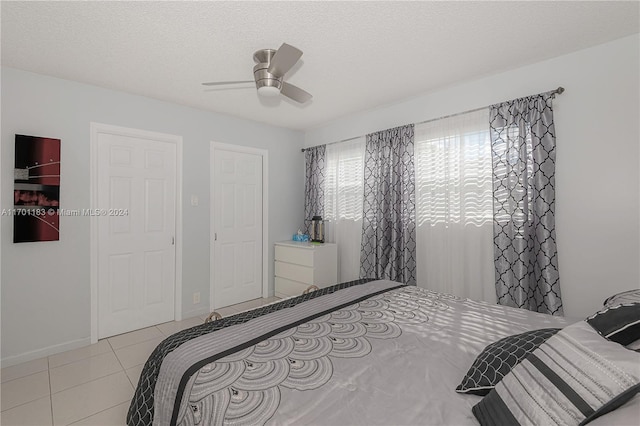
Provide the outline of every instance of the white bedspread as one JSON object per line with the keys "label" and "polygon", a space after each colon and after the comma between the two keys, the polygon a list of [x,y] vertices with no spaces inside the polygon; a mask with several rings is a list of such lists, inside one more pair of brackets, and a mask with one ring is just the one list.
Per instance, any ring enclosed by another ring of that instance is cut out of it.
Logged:
{"label": "white bedspread", "polygon": [[565,319],[518,309],[467,300],[389,281],[381,280],[354,285],[346,284],[339,290],[325,289],[314,295],[288,300],[175,334],[158,346],[146,364],[129,411],[129,426],[200,425],[458,425],[477,424],[471,410],[481,397],[456,393],[455,389],[479,353],[489,344],[506,336],[542,328],[560,328],[569,324]]}
{"label": "white bedspread", "polygon": [[[489,344],[503,337],[539,328],[563,327],[569,324],[562,318],[468,300],[460,300],[438,294],[439,304],[424,308],[429,317],[428,322],[417,324],[402,324],[402,336],[388,340],[371,339],[372,351],[363,358],[341,359],[333,364],[333,376],[325,385],[310,392],[283,388],[279,408],[267,424],[278,425],[478,425],[470,410],[482,397],[455,393],[454,389],[460,382],[478,354]],[[426,298],[433,298],[434,294],[418,288],[411,289]]]}

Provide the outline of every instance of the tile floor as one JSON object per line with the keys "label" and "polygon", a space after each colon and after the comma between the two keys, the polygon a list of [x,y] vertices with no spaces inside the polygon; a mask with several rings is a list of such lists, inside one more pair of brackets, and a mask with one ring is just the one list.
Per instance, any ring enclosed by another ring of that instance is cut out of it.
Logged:
{"label": "tile floor", "polygon": [[[124,425],[129,404],[145,361],[156,346],[166,337],[176,332],[203,323],[207,315],[176,322],[170,322],[101,340],[96,344],[5,368],[0,371],[1,389],[1,403],[0,424],[4,426],[30,425],[34,426],[57,425],[71,425],[114,426]],[[279,300],[273,297],[264,299],[257,299],[217,310],[223,317]]]}

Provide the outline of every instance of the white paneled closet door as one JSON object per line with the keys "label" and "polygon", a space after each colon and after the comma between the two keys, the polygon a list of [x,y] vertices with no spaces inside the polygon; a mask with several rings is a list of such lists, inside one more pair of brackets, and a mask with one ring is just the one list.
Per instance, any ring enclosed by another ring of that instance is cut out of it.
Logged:
{"label": "white paneled closet door", "polygon": [[100,132],[98,136],[98,223],[98,339],[174,320],[175,274],[176,180],[176,145],[161,141]]}
{"label": "white paneled closet door", "polygon": [[214,219],[213,290],[214,307],[222,307],[262,297],[262,285],[263,209],[262,155],[215,148],[214,153],[213,187],[212,202]]}

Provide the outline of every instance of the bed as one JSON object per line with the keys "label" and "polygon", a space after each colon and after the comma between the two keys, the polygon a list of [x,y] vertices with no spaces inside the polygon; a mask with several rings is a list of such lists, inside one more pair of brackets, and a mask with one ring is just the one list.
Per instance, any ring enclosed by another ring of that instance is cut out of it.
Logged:
{"label": "bed", "polygon": [[127,425],[253,425],[257,424],[370,425],[478,425],[472,409],[483,397],[457,393],[455,389],[480,352],[489,344],[507,336],[538,329],[563,328],[572,322],[559,317],[459,298],[385,280],[359,280],[323,289],[185,330],[168,338],[157,347],[145,364],[127,416]]}

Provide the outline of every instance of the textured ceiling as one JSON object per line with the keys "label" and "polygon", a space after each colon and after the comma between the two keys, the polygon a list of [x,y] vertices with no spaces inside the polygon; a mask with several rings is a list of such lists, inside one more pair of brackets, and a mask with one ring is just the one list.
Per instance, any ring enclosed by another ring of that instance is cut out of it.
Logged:
{"label": "textured ceiling", "polygon": [[[345,115],[391,103],[458,82],[540,61],[639,32],[639,2],[536,2],[120,2],[1,2],[2,65],[124,91],[203,109],[225,113],[289,128],[306,129]],[[277,48],[284,41],[305,51],[302,60],[288,75],[288,81],[312,93],[315,98],[303,107],[285,99],[260,98],[252,87],[208,91],[199,83],[207,81],[252,79],[253,52],[262,48]]]}

